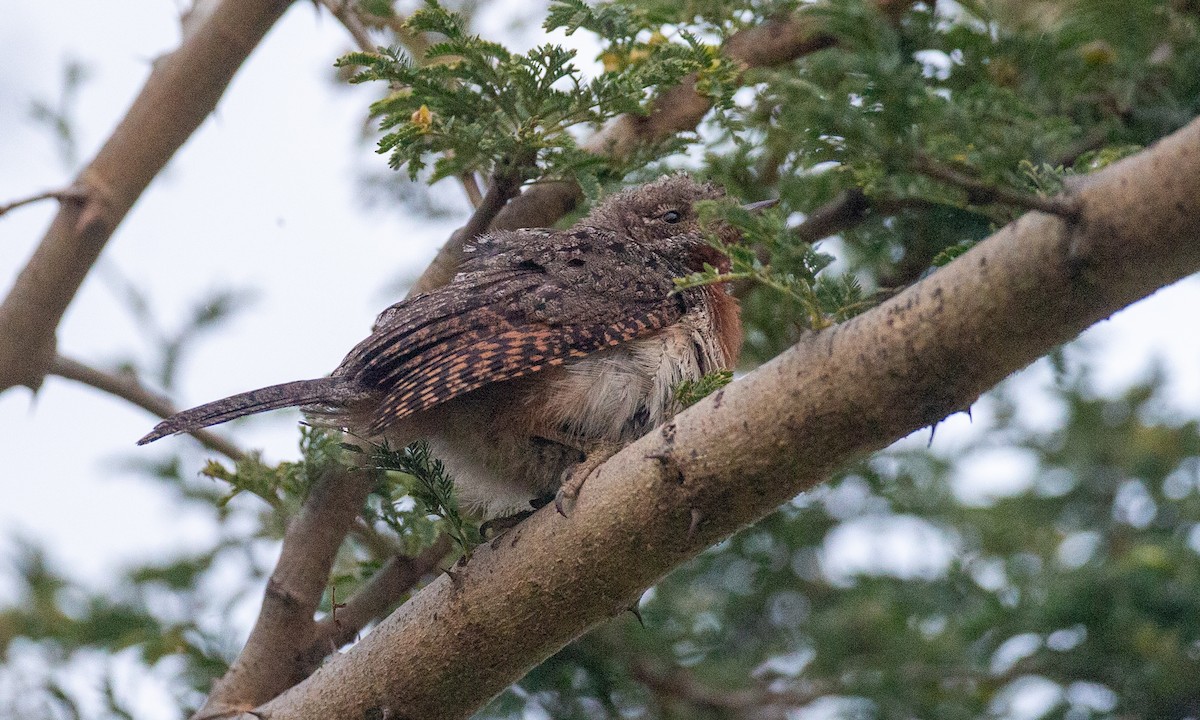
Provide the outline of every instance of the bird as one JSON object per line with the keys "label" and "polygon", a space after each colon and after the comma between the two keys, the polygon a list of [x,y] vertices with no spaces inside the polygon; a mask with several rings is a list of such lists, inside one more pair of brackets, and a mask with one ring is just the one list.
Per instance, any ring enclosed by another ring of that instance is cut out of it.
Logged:
{"label": "bird", "polygon": [[[681,382],[735,368],[742,338],[739,306],[725,282],[680,288],[674,279],[710,269],[728,271],[731,261],[706,238],[697,203],[724,199],[723,188],[679,172],[608,196],[569,229],[534,228],[490,231],[467,242],[458,272],[446,286],[396,302],[378,315],[371,331],[327,377],[289,382],[242,393],[171,415],[138,441],[138,445],[269,410],[299,405],[313,424],[345,429],[351,436],[400,447],[424,439],[452,477],[460,504],[486,517],[527,513],[553,499],[564,516],[597,463],[666,421],[682,409],[675,390]],[[724,242],[740,241],[738,229],[717,221],[706,228]]]}

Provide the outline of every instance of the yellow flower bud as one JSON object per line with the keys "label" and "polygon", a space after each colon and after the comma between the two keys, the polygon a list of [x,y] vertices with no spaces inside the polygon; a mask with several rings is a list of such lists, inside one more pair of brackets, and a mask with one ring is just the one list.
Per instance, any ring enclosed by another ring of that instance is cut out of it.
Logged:
{"label": "yellow flower bud", "polygon": [[417,110],[413,112],[410,119],[413,125],[417,126],[422,132],[428,132],[432,124],[433,114],[425,104],[422,104]]}
{"label": "yellow flower bud", "polygon": [[605,72],[614,72],[620,69],[623,65],[621,56],[615,52],[609,51],[601,54],[600,59]]}

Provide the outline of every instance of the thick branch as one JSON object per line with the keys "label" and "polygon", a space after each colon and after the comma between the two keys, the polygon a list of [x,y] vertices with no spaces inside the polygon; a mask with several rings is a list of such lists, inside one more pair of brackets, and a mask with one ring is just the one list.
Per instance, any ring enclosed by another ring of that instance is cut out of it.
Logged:
{"label": "thick branch", "polygon": [[466,568],[431,583],[348,652],[333,659],[304,682],[259,709],[273,720],[321,717],[464,718],[549,655],[596,624],[624,611],[649,585],[680,564],[826,478],[835,467],[972,405],[983,391],[1111,313],[1200,268],[1200,120],[1146,151],[1106,168],[1076,190],[1080,219],[1072,225],[1055,215],[1030,213],[889,301],[841,325],[815,333],[743,379],[710,396],[612,458],[586,483],[571,517],[565,519],[546,507],[492,544],[476,550]]}
{"label": "thick branch", "polygon": [[160,59],[133,105],[103,147],[72,185],[84,199],[62,204],[47,233],[0,306],[0,391],[19,385],[38,388],[55,358],[55,331],[62,316],[103,247],[147,185],[214,108],[237,69],[290,4],[290,0],[225,0],[169,55]]}
{"label": "thick branch", "polygon": [[[49,372],[58,376],[81,383],[123,399],[161,418],[169,417],[179,411],[169,401],[145,387],[133,375],[121,375],[104,372],[72,359],[57,355],[54,359]],[[188,432],[206,448],[222,454],[236,462],[246,458],[246,453],[228,440],[210,431],[202,429]]]}
{"label": "thick branch", "polygon": [[357,517],[372,484],[371,473],[339,470],[329,473],[313,487],[300,512],[289,524],[282,543],[281,555],[268,582],[260,614],[245,646],[226,674],[216,682],[207,702],[193,717],[200,718],[222,716],[253,708],[299,682],[311,672],[311,664],[304,654],[318,634],[314,615],[324,592],[337,551]]}
{"label": "thick branch", "polygon": [[[710,99],[695,90],[695,76],[688,76],[680,85],[666,91],[646,116],[623,115],[586,142],[583,147],[591,152],[617,157],[625,157],[639,146],[656,142],[696,127],[711,107]],[[802,12],[733,34],[721,49],[728,57],[747,69],[780,65],[805,55],[835,45],[836,41],[812,15]],[[491,229],[509,229],[550,226],[575,208],[583,194],[575,182],[544,182],[532,185],[506,205],[490,225]],[[457,231],[441,249],[431,264],[417,281],[416,286],[426,291],[449,283],[462,259],[462,244],[471,238]],[[890,12],[897,6],[909,7],[913,0],[876,0],[880,7]]]}

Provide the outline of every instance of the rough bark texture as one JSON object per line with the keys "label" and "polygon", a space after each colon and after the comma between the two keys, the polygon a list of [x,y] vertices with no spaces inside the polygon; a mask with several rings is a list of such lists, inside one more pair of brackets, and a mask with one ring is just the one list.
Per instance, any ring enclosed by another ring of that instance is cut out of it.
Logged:
{"label": "rough bark texture", "polygon": [[287,8],[292,0],[226,0],[190,32],[177,50],[159,59],[136,101],[92,162],[79,174],[70,190],[75,199],[63,203],[45,236],[0,306],[0,391],[23,384],[36,390],[53,364],[56,348],[55,332],[60,319],[112,233],[153,178],[212,111],[238,68]]}
{"label": "rough bark texture", "polygon": [[[653,582],[706,547],[768,513],[795,494],[823,480],[835,466],[970,406],[984,390],[1109,314],[1200,268],[1200,124],[1198,120],[1149,150],[1105,170],[1075,190],[1082,218],[1071,226],[1057,216],[1030,213],[887,303],[846,323],[811,336],[740,381],[718,392],[612,458],[587,482],[570,519],[546,507],[489,547],[480,548],[466,567],[431,584],[352,649],[257,711],[272,720],[299,718],[465,718],[536,664],[594,625],[623,611]],[[687,533],[694,511],[701,517],[694,535]]]}

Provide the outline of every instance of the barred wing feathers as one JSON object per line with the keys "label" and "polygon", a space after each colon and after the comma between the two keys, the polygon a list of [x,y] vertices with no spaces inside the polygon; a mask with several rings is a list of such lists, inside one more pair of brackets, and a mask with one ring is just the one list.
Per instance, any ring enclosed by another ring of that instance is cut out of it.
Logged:
{"label": "barred wing feathers", "polygon": [[[352,351],[334,374],[382,396],[370,419],[369,432],[379,434],[394,422],[489,384],[522,377],[656,332],[679,320],[685,310],[685,297],[673,294],[669,277],[660,282],[631,281],[623,293],[613,292],[614,275],[591,273],[587,264],[570,263],[575,255],[560,247],[538,249],[527,245],[508,253],[500,253],[469,264],[449,287],[396,304],[381,315],[375,332]],[[628,263],[641,263],[643,259],[630,255]]]}

